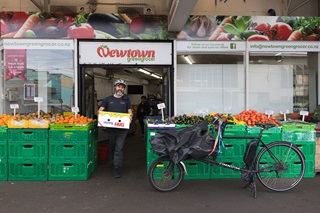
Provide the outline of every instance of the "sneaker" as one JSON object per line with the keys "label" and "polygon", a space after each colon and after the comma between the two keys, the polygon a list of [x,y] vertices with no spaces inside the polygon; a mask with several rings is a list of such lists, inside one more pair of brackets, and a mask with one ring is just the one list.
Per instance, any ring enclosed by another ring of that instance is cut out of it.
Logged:
{"label": "sneaker", "polygon": [[114,173],[113,174],[115,178],[120,178],[121,177],[121,173],[119,168],[114,168]]}

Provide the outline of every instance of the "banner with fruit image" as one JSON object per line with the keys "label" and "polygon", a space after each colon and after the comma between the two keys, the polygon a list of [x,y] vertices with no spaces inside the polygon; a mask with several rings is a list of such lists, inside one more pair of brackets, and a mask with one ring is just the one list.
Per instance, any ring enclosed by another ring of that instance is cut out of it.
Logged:
{"label": "banner with fruit image", "polygon": [[6,76],[6,81],[10,80],[11,79],[18,78],[25,81],[26,79],[26,49],[6,49],[5,52],[5,56]]}
{"label": "banner with fruit image", "polygon": [[97,39],[130,39],[153,40],[185,40],[236,41],[252,40],[277,41],[318,41],[320,37],[320,17],[300,17],[278,16],[220,16],[194,15],[189,17],[183,29],[179,32],[168,32],[168,16],[164,15],[141,15],[90,13],[69,14],[45,12],[32,13],[20,12],[0,12],[1,34],[1,38],[74,38]]}

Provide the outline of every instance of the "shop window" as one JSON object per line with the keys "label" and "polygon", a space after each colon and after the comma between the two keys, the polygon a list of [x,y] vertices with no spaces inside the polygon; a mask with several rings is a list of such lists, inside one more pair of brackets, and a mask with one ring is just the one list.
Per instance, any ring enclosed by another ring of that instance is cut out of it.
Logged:
{"label": "shop window", "polygon": [[[40,109],[47,112],[61,113],[67,111],[71,111],[71,108],[74,104],[74,67],[73,50],[50,50],[28,49],[23,53],[18,53],[25,68],[21,74],[22,75],[13,75],[6,66],[9,59],[8,54],[17,55],[14,50],[10,52],[11,51],[4,50],[4,67],[3,72],[5,76],[4,84],[4,96],[5,96],[3,113],[11,114],[14,112],[10,108],[10,104],[17,104],[20,106],[16,113],[24,114],[32,112],[37,112],[38,108],[38,104],[34,100],[35,97],[42,97],[43,101],[40,104]],[[25,60],[23,55],[23,54],[25,54]],[[19,60],[15,58],[14,60]]]}
{"label": "shop window", "polygon": [[245,105],[245,71],[244,73],[243,53],[221,53],[217,54],[200,54],[188,55],[188,56],[194,64],[188,64],[183,55],[178,56],[177,74],[176,81],[176,114],[187,114],[191,113],[200,114],[206,114],[211,112],[228,113],[237,113],[243,110]]}
{"label": "shop window", "polygon": [[309,91],[309,79],[308,56],[307,52],[289,53],[283,53],[274,52],[270,53],[250,53],[249,80],[249,100],[248,107],[260,111],[272,110],[276,113],[283,111],[289,110],[289,112],[299,112],[303,110],[309,111],[310,108],[309,103],[310,96]]}

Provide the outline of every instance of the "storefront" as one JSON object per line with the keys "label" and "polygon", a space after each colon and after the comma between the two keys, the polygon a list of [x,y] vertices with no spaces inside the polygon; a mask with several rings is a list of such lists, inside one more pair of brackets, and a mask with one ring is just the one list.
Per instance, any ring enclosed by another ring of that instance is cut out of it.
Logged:
{"label": "storefront", "polygon": [[[245,109],[253,109],[263,112],[271,110],[277,114],[285,112],[296,113],[303,111],[313,112],[317,105],[318,65],[320,47],[318,42],[314,42],[298,41],[294,42],[270,41],[248,41],[244,42],[238,41],[230,42],[186,41],[177,41],[177,55],[178,60],[176,78],[176,100],[175,105],[177,110],[174,114],[182,114],[185,112],[197,114],[207,114],[213,111],[215,112],[236,114]],[[191,64],[185,64],[186,58],[191,59]]]}

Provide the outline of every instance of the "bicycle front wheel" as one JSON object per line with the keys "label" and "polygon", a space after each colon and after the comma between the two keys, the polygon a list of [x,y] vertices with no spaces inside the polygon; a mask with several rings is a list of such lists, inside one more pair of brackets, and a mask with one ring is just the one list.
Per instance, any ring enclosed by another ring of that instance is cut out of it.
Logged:
{"label": "bicycle front wheel", "polygon": [[175,164],[172,161],[169,156],[164,156],[155,160],[151,165],[148,171],[148,179],[153,188],[159,191],[164,192],[170,191],[176,188],[182,182],[184,175],[184,169],[181,163]]}
{"label": "bicycle front wheel", "polygon": [[299,184],[302,179],[304,175],[305,169],[305,165],[304,156],[302,152],[296,146],[291,143],[283,141],[275,142],[268,145],[261,150],[258,154],[256,159],[255,166],[257,173],[257,177],[261,184],[267,188],[271,190],[280,192],[289,190],[293,188]]}

